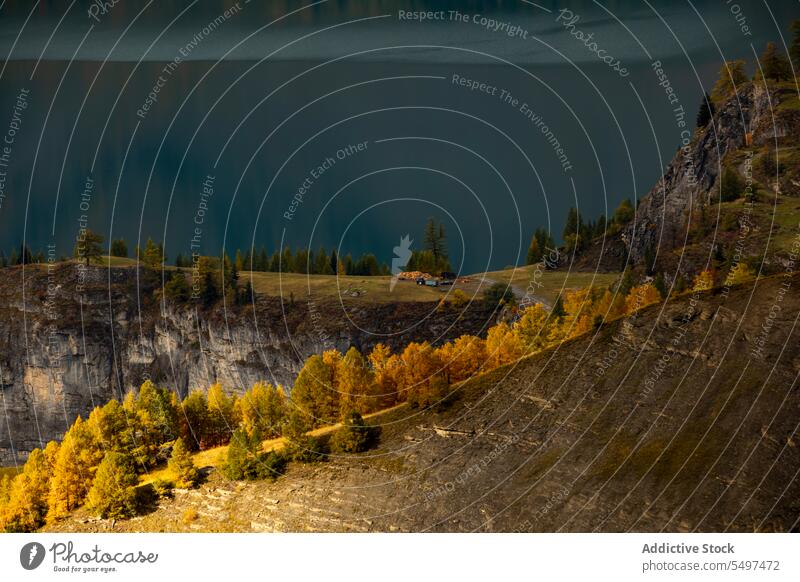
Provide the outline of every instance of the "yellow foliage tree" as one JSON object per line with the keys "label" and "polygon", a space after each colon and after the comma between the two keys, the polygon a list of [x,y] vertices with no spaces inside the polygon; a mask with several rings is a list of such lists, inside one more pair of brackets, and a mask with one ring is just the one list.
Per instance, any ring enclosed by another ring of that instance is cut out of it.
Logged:
{"label": "yellow foliage tree", "polygon": [[525,350],[529,353],[535,352],[544,348],[547,344],[546,328],[550,322],[549,313],[545,307],[540,303],[536,303],[524,310],[521,317],[514,327],[514,330]]}
{"label": "yellow foliage tree", "polygon": [[456,289],[451,295],[450,299],[450,303],[453,307],[458,308],[462,308],[466,306],[469,302],[470,298],[464,291],[460,289]]}
{"label": "yellow foliage tree", "polygon": [[582,334],[592,329],[594,316],[593,306],[594,290],[591,288],[576,290],[568,290],[564,295],[563,307],[566,314],[563,319],[562,326],[563,332],[569,335],[567,337],[574,337]]}
{"label": "yellow foliage tree", "polygon": [[297,412],[304,416],[303,421],[311,428],[326,424],[333,424],[339,418],[339,400],[338,395],[331,383],[334,374],[329,365],[325,363],[322,356],[312,355],[306,361],[296,379],[289,397]]}
{"label": "yellow foliage tree", "polygon": [[220,383],[215,383],[209,388],[207,396],[208,402],[208,418],[209,440],[216,445],[221,445],[226,443],[240,422],[239,409],[236,396],[227,394]]}
{"label": "yellow foliage tree", "polygon": [[55,441],[50,441],[48,443],[43,451],[48,465],[50,467],[51,473],[54,468],[56,464],[57,457],[59,448],[59,444]]}
{"label": "yellow foliage tree", "polygon": [[[132,433],[129,424],[136,425],[136,419],[133,414],[128,418],[125,411],[118,401],[112,400],[102,407],[97,407],[91,412],[87,421],[92,430],[99,445],[105,450],[122,450],[129,451],[131,447],[131,439]],[[132,398],[134,394],[130,393]]]}
{"label": "yellow foliage tree", "polygon": [[726,286],[737,285],[747,281],[752,280],[755,276],[755,272],[743,262],[739,262],[728,274],[725,283]]}
{"label": "yellow foliage tree", "polygon": [[706,269],[697,275],[694,280],[692,290],[695,292],[700,292],[712,289],[714,285],[714,278],[713,273],[710,269]]}
{"label": "yellow foliage tree", "polygon": [[83,503],[91,487],[97,467],[104,455],[96,440],[90,426],[78,417],[65,436],[58,450],[49,489],[47,520],[51,521],[61,518]]}
{"label": "yellow foliage tree", "polygon": [[443,375],[443,367],[437,356],[436,351],[432,349],[428,342],[419,343],[411,342],[406,347],[401,356],[403,364],[402,372],[401,390],[405,392],[407,400],[412,407],[423,407],[437,403],[445,396],[447,385]]}
{"label": "yellow foliage tree", "polygon": [[595,321],[599,317],[601,321],[612,321],[624,315],[625,313],[625,298],[621,293],[613,294],[607,288],[600,296],[595,303],[593,308],[595,315]]}
{"label": "yellow foliage tree", "polygon": [[648,283],[638,286],[634,286],[630,291],[625,301],[626,314],[631,314],[649,305],[660,302],[661,298],[660,294],[653,284]]}
{"label": "yellow foliage tree", "polygon": [[504,321],[489,329],[485,343],[487,368],[492,369],[517,360],[523,355],[523,346],[518,336]]}
{"label": "yellow foliage tree", "polygon": [[175,486],[180,489],[188,489],[194,487],[199,477],[199,473],[187,448],[182,439],[178,438],[174,443],[170,459],[168,463],[168,468],[172,474],[175,480]]}
{"label": "yellow foliage tree", "polygon": [[249,436],[258,432],[263,438],[274,438],[280,435],[281,428],[287,414],[285,397],[282,387],[258,382],[239,399],[239,404],[242,426]]}
{"label": "yellow foliage tree", "polygon": [[51,468],[43,451],[37,448],[31,452],[21,473],[15,477],[10,487],[8,503],[0,516],[0,525],[6,532],[29,532],[34,531],[43,525],[46,518]]}
{"label": "yellow foliage tree", "polygon": [[355,347],[351,347],[339,362],[337,374],[340,405],[340,417],[344,418],[353,411],[364,414],[378,408],[375,396],[376,388],[374,375],[367,361]]}
{"label": "yellow foliage tree", "polygon": [[339,365],[343,357],[341,353],[337,349],[323,350],[322,356],[323,362],[330,367],[330,380],[332,385],[336,386],[336,373],[339,369]]}

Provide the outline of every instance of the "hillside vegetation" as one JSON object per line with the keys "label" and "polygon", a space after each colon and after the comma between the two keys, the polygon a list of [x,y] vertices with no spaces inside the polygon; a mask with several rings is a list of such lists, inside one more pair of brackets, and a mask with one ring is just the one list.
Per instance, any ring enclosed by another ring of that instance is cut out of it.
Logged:
{"label": "hillside vegetation", "polygon": [[[121,522],[98,520],[81,511],[47,529],[54,531],[588,531],[789,531],[800,519],[797,434],[800,394],[796,388],[798,339],[793,324],[800,310],[800,298],[780,292],[784,285],[798,286],[800,277],[767,279],[723,291],[697,292],[654,305],[581,336],[461,384],[447,407],[411,410],[404,406],[371,419],[382,430],[378,448],[361,454],[330,454],[323,463],[294,463],[275,482],[231,482],[216,470],[200,488],[164,500],[148,514]],[[759,334],[778,296],[782,303],[765,338]]]}

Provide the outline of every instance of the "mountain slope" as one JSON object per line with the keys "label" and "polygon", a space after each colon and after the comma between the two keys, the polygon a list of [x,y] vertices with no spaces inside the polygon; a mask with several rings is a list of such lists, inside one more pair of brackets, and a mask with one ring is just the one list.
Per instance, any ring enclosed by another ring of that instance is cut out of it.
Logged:
{"label": "mountain slope", "polygon": [[[784,531],[796,529],[800,513],[799,391],[795,382],[800,366],[798,331],[794,326],[800,310],[799,276],[764,279],[756,285],[712,294],[688,295],[645,309],[633,317],[603,326],[596,335],[590,334],[463,384],[445,411],[417,411],[404,408],[379,417],[383,432],[378,450],[310,465],[291,464],[287,474],[273,483],[232,483],[214,471],[201,489],[179,494],[146,516],[116,524],[88,519],[82,513],[52,528],[65,531],[130,530],[209,531],[627,531]],[[198,511],[198,519],[184,522],[182,517],[188,508]]]}
{"label": "mountain slope", "polygon": [[[649,255],[657,258],[661,270],[691,272],[703,269],[717,244],[727,253],[737,242],[744,256],[764,255],[765,264],[784,263],[791,249],[789,243],[773,236],[781,230],[780,217],[796,219],[788,227],[792,237],[797,235],[797,220],[800,216],[793,204],[800,194],[800,179],[797,162],[800,157],[800,106],[796,83],[769,83],[769,91],[763,82],[749,82],[737,88],[737,93],[718,105],[713,120],[687,137],[687,143],[678,150],[661,178],[641,200],[634,219],[620,233],[605,241],[595,240],[580,265],[620,268],[627,253],[620,251],[622,243],[630,254],[633,263],[640,263]],[[721,176],[727,167],[739,175],[741,196],[751,196],[753,214],[736,204],[719,202]],[[738,236],[736,232],[746,224],[748,229]]]}

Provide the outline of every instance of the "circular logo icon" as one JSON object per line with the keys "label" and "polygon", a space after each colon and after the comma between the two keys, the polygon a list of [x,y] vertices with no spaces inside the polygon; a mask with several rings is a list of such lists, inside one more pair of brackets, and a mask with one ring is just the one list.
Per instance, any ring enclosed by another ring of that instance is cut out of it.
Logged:
{"label": "circular logo icon", "polygon": [[30,542],[23,546],[20,553],[20,562],[23,568],[27,570],[33,570],[40,566],[45,557],[45,549],[43,545],[37,542]]}

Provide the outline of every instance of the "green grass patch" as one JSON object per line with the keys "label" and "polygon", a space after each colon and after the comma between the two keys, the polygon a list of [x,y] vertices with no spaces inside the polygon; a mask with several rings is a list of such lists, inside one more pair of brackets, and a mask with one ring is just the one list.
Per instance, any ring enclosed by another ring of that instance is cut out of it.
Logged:
{"label": "green grass patch", "polygon": [[274,297],[279,296],[290,302],[292,296],[297,301],[305,301],[309,298],[316,299],[340,298],[344,301],[373,303],[390,302],[427,302],[438,301],[446,292],[446,288],[439,288],[420,286],[413,281],[399,281],[391,289],[391,276],[357,276],[311,275],[292,273],[254,272],[241,272],[239,278],[240,287],[250,280],[256,293]]}
{"label": "green grass patch", "polygon": [[[619,274],[613,273],[578,272],[560,271],[543,271],[535,265],[525,266],[473,275],[473,279],[479,279],[482,275],[494,281],[512,285],[524,293],[530,286],[531,293],[552,303],[563,290],[571,290],[585,288],[590,286],[601,287],[609,287],[619,278]],[[487,288],[491,283],[485,284]]]}

